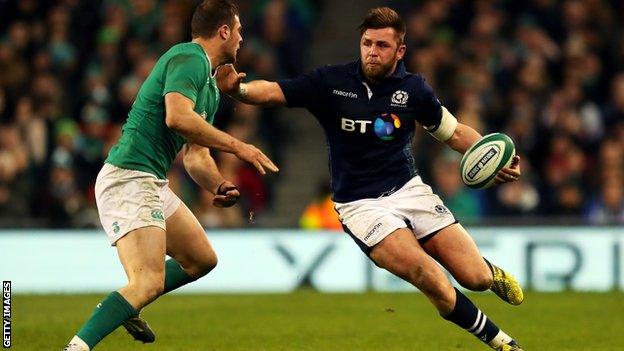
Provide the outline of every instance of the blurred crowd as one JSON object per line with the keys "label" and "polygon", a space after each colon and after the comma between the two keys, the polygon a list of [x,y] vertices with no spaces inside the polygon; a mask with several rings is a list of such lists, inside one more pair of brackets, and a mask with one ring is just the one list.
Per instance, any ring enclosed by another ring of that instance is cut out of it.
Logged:
{"label": "blurred crowd", "polygon": [[[96,1],[62,0],[56,1],[18,0],[0,2],[0,227],[30,226],[75,227],[99,226],[93,191],[95,178],[110,148],[116,141],[139,88],[160,55],[174,44],[190,40],[190,18],[198,0],[100,0]],[[313,0],[276,0],[236,1],[240,8],[245,41],[239,53],[238,69],[253,77],[274,78],[299,74],[305,62],[311,33],[317,13]],[[211,227],[244,226],[249,220],[249,214],[260,215],[270,206],[272,185],[260,180],[258,174],[232,156],[215,154],[223,174],[236,183],[245,195],[238,207],[218,212],[211,205],[211,193],[197,190],[177,159],[169,177],[172,187],[197,214],[204,226]],[[279,163],[283,129],[276,119],[274,110],[242,105],[224,97],[217,114],[216,125],[245,141],[259,145]]]}
{"label": "blurred crowd", "polygon": [[[451,0],[394,0],[386,2],[402,13],[408,24],[406,63],[410,71],[422,73],[451,112],[483,134],[498,131],[506,133],[515,141],[524,175],[518,183],[476,192],[463,186],[458,176],[458,157],[428,137],[417,136],[415,148],[420,170],[462,222],[476,223],[490,218],[514,218],[526,221],[545,218],[596,224],[624,223],[624,9],[623,2],[594,0],[471,1]],[[110,147],[115,143],[138,89],[159,56],[173,44],[190,40],[189,21],[197,0],[63,0],[46,2],[34,0],[0,1],[0,226],[90,227],[99,225],[93,192],[94,179]],[[315,0],[240,0],[244,41],[236,67],[250,76],[271,79],[294,76],[306,69],[312,31],[321,10]],[[197,190],[177,159],[169,176],[172,188],[187,202],[205,227],[240,227],[256,220],[271,206],[274,185],[261,180],[254,170],[228,154],[215,154],[222,173],[239,185],[243,194],[241,205],[227,210],[215,210],[209,192]],[[260,145],[279,165],[284,144],[289,142],[275,110],[243,105],[223,97],[215,125],[243,140]],[[326,195],[318,197],[300,221],[305,228],[323,227],[321,214],[330,210]]]}

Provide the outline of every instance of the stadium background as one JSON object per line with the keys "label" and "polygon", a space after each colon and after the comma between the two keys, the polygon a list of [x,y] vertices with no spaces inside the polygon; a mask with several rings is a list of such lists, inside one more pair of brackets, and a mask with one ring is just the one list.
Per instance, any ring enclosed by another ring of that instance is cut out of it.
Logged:
{"label": "stadium background", "polygon": [[[240,6],[245,39],[236,66],[251,79],[291,77],[319,65],[350,61],[358,55],[358,23],[369,7],[388,4],[398,10],[408,22],[408,70],[423,74],[445,104],[463,122],[483,133],[498,131],[511,135],[522,158],[523,178],[517,183],[478,192],[462,186],[457,171],[460,157],[420,132],[414,146],[420,172],[461,221],[470,227],[487,255],[512,268],[526,287],[567,292],[554,294],[529,293],[528,303],[513,311],[486,294],[473,295],[493,316],[518,333],[521,340],[535,350],[619,350],[624,341],[623,330],[624,237],[624,2],[594,0],[470,1],[448,0],[414,1],[242,0]],[[260,145],[282,169],[278,176],[262,177],[230,155],[218,154],[217,161],[223,173],[241,187],[242,203],[227,210],[212,208],[210,194],[195,187],[178,160],[168,176],[173,189],[190,206],[213,239],[222,262],[213,275],[197,283],[200,291],[290,291],[311,288],[331,293],[300,292],[290,295],[166,296],[146,312],[166,343],[151,350],[351,349],[444,350],[473,349],[479,344],[440,322],[422,297],[394,293],[334,295],[333,291],[414,291],[375,271],[343,234],[323,231],[336,228],[328,195],[327,157],[323,132],[307,111],[245,106],[224,96],[216,117],[216,125],[241,139]],[[196,0],[64,0],[58,1],[0,0],[0,261],[0,278],[13,281],[15,292],[104,292],[124,276],[100,229],[93,194],[94,179],[108,150],[115,142],[138,89],[159,55],[174,43],[189,40],[189,20]],[[20,350],[60,348],[100,296],[80,295],[18,295],[15,299],[15,348]],[[197,341],[182,340],[189,331],[181,325],[222,325],[205,329]],[[124,350],[129,348],[126,337],[118,332],[101,349]],[[246,281],[252,287],[219,289],[218,285]],[[323,257],[322,246],[328,242],[339,248]],[[254,334],[241,327],[241,319],[254,324]],[[362,336],[355,320],[372,333]],[[569,290],[597,290],[603,293],[574,293]],[[287,261],[293,270],[288,271],[277,262]],[[306,272],[321,255],[315,271]],[[272,287],[278,276],[287,280]],[[103,271],[108,263],[118,270]],[[421,326],[416,334],[410,325]],[[173,318],[171,311],[183,311]]]}
{"label": "stadium background", "polygon": [[[624,224],[623,162],[624,118],[624,60],[623,3],[589,0],[562,1],[522,1],[389,1],[409,22],[406,63],[411,71],[423,74],[442,100],[461,120],[483,133],[501,131],[511,135],[523,160],[524,177],[519,183],[486,191],[471,191],[460,185],[456,170],[458,156],[426,136],[418,136],[415,147],[420,171],[464,223],[525,223]],[[99,224],[93,198],[93,181],[110,146],[115,142],[139,86],[160,54],[174,43],[189,40],[189,19],[195,1],[116,0],[98,1],[23,1],[0,1],[0,223],[5,227],[97,228]],[[224,98],[216,119],[217,126],[245,140],[260,144],[282,168],[280,175],[264,180],[245,165],[227,155],[217,156],[222,171],[242,187],[243,203],[230,210],[214,210],[208,193],[198,190],[178,162],[169,175],[171,184],[207,227],[297,227],[305,206],[325,191],[328,180],[323,134],[312,117],[303,111],[249,107]],[[342,4],[307,0],[246,1],[240,1],[245,40],[239,55],[238,69],[253,78],[290,77],[319,65],[351,60],[357,56],[357,23],[368,7],[382,2],[362,1]],[[254,224],[249,221],[249,212],[254,212]]]}

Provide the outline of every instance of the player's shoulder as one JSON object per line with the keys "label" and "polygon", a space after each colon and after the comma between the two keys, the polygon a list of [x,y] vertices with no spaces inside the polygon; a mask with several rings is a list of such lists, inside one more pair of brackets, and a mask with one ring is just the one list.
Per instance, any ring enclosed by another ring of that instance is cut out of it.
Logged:
{"label": "player's shoulder", "polygon": [[199,44],[192,42],[182,42],[171,46],[167,52],[176,55],[189,55],[197,56],[201,57],[201,56],[205,55],[203,48]]}
{"label": "player's shoulder", "polygon": [[427,83],[425,77],[418,73],[416,73],[406,72],[406,74],[404,78],[404,84],[410,86],[415,89],[421,89],[429,85]]}
{"label": "player's shoulder", "polygon": [[208,59],[200,45],[190,42],[176,44],[172,47],[162,56],[167,58],[169,62],[172,62],[178,64],[187,64],[200,65],[205,66],[208,60]]}
{"label": "player's shoulder", "polygon": [[427,96],[433,93],[433,89],[427,82],[425,77],[420,74],[407,72],[407,73],[403,79],[402,84],[405,90],[409,92],[420,99],[424,96]]}
{"label": "player's shoulder", "polygon": [[350,63],[332,64],[328,64],[317,68],[311,73],[317,80],[321,81],[324,85],[328,87],[343,86],[349,82],[349,77],[356,74],[357,67],[355,62],[348,62]]}

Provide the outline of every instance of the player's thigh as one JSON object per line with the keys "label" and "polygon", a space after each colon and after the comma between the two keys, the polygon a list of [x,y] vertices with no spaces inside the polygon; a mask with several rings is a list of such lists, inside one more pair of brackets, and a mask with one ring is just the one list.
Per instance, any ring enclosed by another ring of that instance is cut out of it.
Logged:
{"label": "player's thigh", "polygon": [[111,245],[115,246],[118,240],[135,229],[153,226],[159,227],[165,230],[165,222],[163,214],[164,208],[161,193],[161,189],[166,185],[166,181],[157,179],[154,175],[144,172],[120,168],[109,164],[104,164],[97,178],[95,186],[95,196],[100,220]]}
{"label": "player's thigh", "polygon": [[418,242],[411,230],[406,228],[402,228],[395,231],[386,237],[373,248],[370,253],[370,257],[377,265],[402,278],[411,283],[424,293],[436,306],[441,311],[446,312],[453,308],[455,295],[452,286],[439,266],[423,249]]}
{"label": "player's thigh", "polygon": [[386,198],[380,198],[376,199],[366,199],[345,203],[335,203],[335,207],[339,215],[340,220],[345,230],[354,240],[363,251],[368,255],[373,247],[375,246],[386,237],[398,229],[408,227],[406,221],[395,214],[389,206]]}
{"label": "player's thigh", "polygon": [[431,187],[423,182],[421,178],[418,176],[412,179],[403,187],[391,195],[390,194],[391,205],[399,215],[407,219],[417,239],[421,241],[433,234],[457,221],[437,195],[433,193]]}
{"label": "player's thigh", "polygon": [[458,281],[462,285],[474,290],[483,290],[488,288],[491,282],[491,273],[477,246],[472,238],[467,232],[458,222],[442,229],[430,239],[423,244],[423,246],[427,253],[436,258]]}
{"label": "player's thigh", "polygon": [[167,233],[167,254],[172,257],[192,276],[200,276],[215,267],[217,263],[217,257],[206,235],[205,231],[197,219],[184,203],[181,203],[172,215],[166,219]]}
{"label": "player's thigh", "polygon": [[116,242],[117,251],[121,262],[127,275],[130,284],[135,284],[146,285],[157,284],[161,281],[164,281],[164,260],[166,249],[166,243],[165,232],[162,228],[155,226],[147,226],[132,230],[126,234]]}

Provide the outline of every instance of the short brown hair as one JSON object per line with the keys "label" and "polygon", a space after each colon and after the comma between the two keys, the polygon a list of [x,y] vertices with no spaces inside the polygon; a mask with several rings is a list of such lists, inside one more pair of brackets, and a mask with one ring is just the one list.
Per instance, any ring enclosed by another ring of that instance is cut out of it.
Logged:
{"label": "short brown hair", "polygon": [[399,43],[403,44],[406,31],[406,24],[396,11],[388,7],[378,7],[370,10],[359,27],[360,35],[363,35],[367,29],[375,29],[392,28],[397,32],[399,39]]}
{"label": "short brown hair", "polygon": [[239,9],[235,4],[228,0],[205,0],[200,4],[198,5],[193,14],[191,22],[191,34],[193,38],[200,37],[208,38],[213,36],[220,26],[225,25],[232,27],[234,23],[234,17],[239,14]]}

